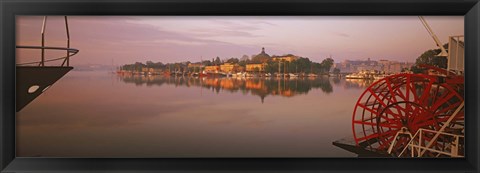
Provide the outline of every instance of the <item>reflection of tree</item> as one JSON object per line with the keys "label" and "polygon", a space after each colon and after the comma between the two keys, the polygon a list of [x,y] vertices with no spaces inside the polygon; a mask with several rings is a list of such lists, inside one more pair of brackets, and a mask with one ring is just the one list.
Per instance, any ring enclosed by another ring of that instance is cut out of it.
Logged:
{"label": "reflection of tree", "polygon": [[133,83],[136,85],[144,85],[151,86],[155,85],[160,86],[164,84],[170,85],[191,87],[193,86],[206,88],[215,92],[219,93],[220,91],[233,93],[238,92],[259,96],[263,102],[265,97],[270,95],[273,96],[292,97],[296,95],[307,94],[310,90],[318,88],[327,93],[333,92],[333,88],[328,78],[294,78],[290,79],[278,78],[208,78],[186,77],[155,76],[133,76],[118,76],[126,83]]}
{"label": "reflection of tree", "polygon": [[337,85],[340,84],[340,78],[338,77],[333,77],[332,79],[333,83]]}
{"label": "reflection of tree", "polygon": [[163,85],[163,84],[168,81],[162,80],[156,80],[158,79],[151,77],[153,76],[149,76],[131,75],[126,75],[122,76],[118,76],[123,82],[128,83],[133,83],[138,86],[144,85],[145,84],[148,86],[156,85],[159,86]]}

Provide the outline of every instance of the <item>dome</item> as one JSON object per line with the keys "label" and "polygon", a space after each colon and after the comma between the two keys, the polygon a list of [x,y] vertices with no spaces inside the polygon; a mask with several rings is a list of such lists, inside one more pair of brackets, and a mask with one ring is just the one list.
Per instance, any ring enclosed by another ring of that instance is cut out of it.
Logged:
{"label": "dome", "polygon": [[271,58],[270,55],[269,56],[266,52],[265,54],[265,48],[262,47],[262,50],[260,54],[256,55],[253,59],[255,61],[266,62]]}

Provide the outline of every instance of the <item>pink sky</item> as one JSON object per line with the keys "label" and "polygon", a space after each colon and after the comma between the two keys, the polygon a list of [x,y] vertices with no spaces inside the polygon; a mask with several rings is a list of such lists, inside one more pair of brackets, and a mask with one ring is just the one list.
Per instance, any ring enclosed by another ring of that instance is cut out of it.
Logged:
{"label": "pink sky", "polygon": [[[269,55],[281,55],[290,53],[319,62],[330,55],[338,62],[347,59],[353,60],[370,58],[374,60],[383,59],[414,62],[417,57],[426,50],[437,48],[432,39],[421,23],[417,16],[289,16],[248,16],[243,17],[229,16],[129,16],[69,16],[69,23],[72,47],[80,49],[80,53],[71,60],[71,65],[94,64],[104,64],[109,65],[113,62],[117,65],[150,60],[156,62],[200,61],[201,57],[205,60],[214,58],[218,56],[222,59],[234,57],[241,58],[244,54],[249,56],[260,53],[263,46]],[[464,35],[464,16],[428,16],[424,17],[442,42],[446,43],[449,35]],[[39,16],[22,16],[17,18],[17,45],[40,45],[42,21],[43,17]],[[59,16],[48,17],[46,33],[46,46],[64,46],[66,37],[63,18]],[[38,60],[40,53],[31,51],[29,52],[16,52],[22,57],[19,62]]]}

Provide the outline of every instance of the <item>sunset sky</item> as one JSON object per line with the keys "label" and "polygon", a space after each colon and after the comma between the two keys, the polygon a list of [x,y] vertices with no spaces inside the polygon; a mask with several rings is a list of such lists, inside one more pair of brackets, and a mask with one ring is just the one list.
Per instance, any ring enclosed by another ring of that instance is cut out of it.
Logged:
{"label": "sunset sky", "polygon": [[[69,16],[69,23],[72,47],[80,49],[80,53],[71,60],[71,65],[96,64],[104,64],[109,65],[113,63],[117,65],[136,62],[154,61],[169,62],[191,61],[210,60],[218,56],[222,59],[234,57],[241,58],[244,54],[249,56],[260,53],[262,46],[271,55],[295,54],[318,62],[331,55],[336,62],[348,59],[353,60],[370,58],[374,60],[384,59],[413,62],[420,54],[426,50],[437,47],[417,16],[394,17],[366,16],[289,16],[264,16],[260,17],[252,16],[245,17],[227,16],[177,16],[137,16],[133,17],[119,16]],[[424,17],[442,42],[446,43],[449,35],[464,35],[464,16],[428,16]],[[17,17],[17,45],[41,45],[41,30],[43,17],[28,16]],[[63,16],[48,17],[46,33],[46,46],[64,46],[66,38]],[[19,63],[38,59],[40,52],[18,52]]]}

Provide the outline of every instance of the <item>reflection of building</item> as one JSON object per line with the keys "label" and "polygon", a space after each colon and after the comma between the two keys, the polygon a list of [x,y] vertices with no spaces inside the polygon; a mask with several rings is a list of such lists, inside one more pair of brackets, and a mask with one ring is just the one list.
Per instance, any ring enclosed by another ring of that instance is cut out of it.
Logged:
{"label": "reflection of building", "polygon": [[245,88],[250,89],[258,89],[256,90],[264,89],[265,83],[260,81],[248,80],[246,80],[245,84]]}
{"label": "reflection of building", "polygon": [[208,72],[218,72],[220,69],[220,67],[218,66],[205,66],[205,71]]}
{"label": "reflection of building", "polygon": [[202,87],[212,89],[219,91],[224,90],[231,92],[237,92],[239,91],[261,97],[262,103],[267,96],[272,96],[293,97],[297,95],[308,93],[313,88],[320,88],[324,93],[332,93],[332,87],[329,81],[329,78],[316,78],[315,80],[305,79],[286,80],[284,79],[272,79],[254,78],[250,79],[246,78],[214,78],[176,77],[157,75],[148,76],[140,75],[136,76],[132,75],[119,75],[125,83],[133,83],[137,85],[141,85],[146,84],[147,86],[156,85],[160,86],[164,84],[182,85]]}
{"label": "reflection of building", "polygon": [[235,65],[230,63],[225,63],[222,65],[220,65],[220,70],[224,72],[232,72],[235,67]]}
{"label": "reflection of building", "polygon": [[246,71],[249,72],[261,72],[265,71],[265,69],[266,63],[260,63],[258,64],[247,64],[246,67]]}
{"label": "reflection of building", "polygon": [[273,61],[282,61],[291,62],[296,60],[300,57],[296,56],[292,55],[293,54],[287,54],[289,55],[278,56],[274,56],[272,57]]}
{"label": "reflection of building", "polygon": [[373,82],[374,82],[373,80],[357,79],[345,79],[345,83],[344,87],[347,88],[365,88],[369,87],[372,83]]}
{"label": "reflection of building", "polygon": [[227,89],[235,89],[235,84],[233,80],[221,80],[219,84],[222,88]]}

